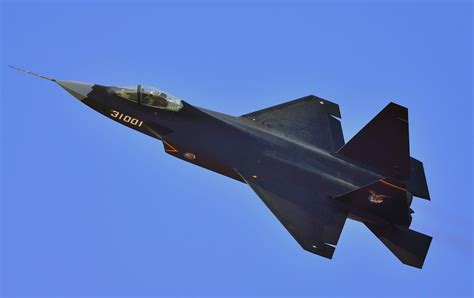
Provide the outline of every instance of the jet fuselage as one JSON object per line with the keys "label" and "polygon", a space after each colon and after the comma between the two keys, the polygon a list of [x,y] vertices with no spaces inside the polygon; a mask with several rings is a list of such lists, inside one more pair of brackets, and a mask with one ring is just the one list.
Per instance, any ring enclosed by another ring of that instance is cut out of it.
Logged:
{"label": "jet fuselage", "polygon": [[432,237],[410,229],[412,195],[429,200],[429,193],[422,162],[409,155],[408,109],[391,102],[347,143],[344,142],[338,105],[330,101],[311,95],[237,117],[227,115],[194,106],[158,89],[139,85],[132,87],[116,87],[69,81],[58,80],[13,67],[14,68],[57,83],[69,93],[96,111],[121,124],[162,141],[167,153],[183,160],[248,184],[300,245],[307,251],[328,258],[332,258],[347,217],[362,222],[401,262],[418,268],[422,268]]}
{"label": "jet fuselage", "polygon": [[[287,179],[297,186],[293,191],[294,198],[302,197],[297,191],[305,192],[307,182],[311,181],[314,191],[324,191],[330,185],[331,192],[327,196],[333,196],[333,190],[338,188],[338,193],[346,193],[382,178],[381,176],[369,170],[357,166],[325,151],[268,131],[265,127],[251,120],[227,115],[196,107],[184,102],[182,109],[178,112],[149,107],[117,96],[111,87],[94,85],[82,102],[114,121],[164,142],[166,152],[181,159],[243,182],[242,178],[234,169],[238,167],[248,169],[250,176],[264,184],[267,173],[266,165],[270,164],[287,174]],[[308,208],[313,208],[312,202],[301,201]]]}

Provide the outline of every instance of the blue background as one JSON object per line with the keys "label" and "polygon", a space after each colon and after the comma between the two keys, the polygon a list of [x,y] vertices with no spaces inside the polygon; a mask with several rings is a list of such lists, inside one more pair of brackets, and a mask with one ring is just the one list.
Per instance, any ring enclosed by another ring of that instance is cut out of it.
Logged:
{"label": "blue background", "polygon": [[[2,290],[4,295],[96,295],[320,295],[473,296],[473,173],[472,4],[468,2],[263,2],[203,3],[189,2],[31,2],[9,1],[2,3],[2,247]],[[340,104],[346,142],[391,100],[410,108],[411,155],[423,161],[433,202],[415,199],[413,228],[435,237],[422,271],[401,264],[362,224],[348,220],[332,261],[304,252],[247,186],[165,155],[160,142],[114,123],[85,106],[54,84],[7,68],[7,63],[63,79],[114,85],[146,84],[162,88],[196,105],[236,116],[312,93]]]}

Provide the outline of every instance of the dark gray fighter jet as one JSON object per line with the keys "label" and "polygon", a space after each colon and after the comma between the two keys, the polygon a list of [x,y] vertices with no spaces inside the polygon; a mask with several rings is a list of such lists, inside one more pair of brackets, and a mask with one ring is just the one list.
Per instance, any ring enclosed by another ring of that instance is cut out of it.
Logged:
{"label": "dark gray fighter jet", "polygon": [[410,207],[413,196],[430,200],[422,162],[410,157],[409,146],[408,115],[407,108],[391,102],[358,133],[345,144],[341,127],[339,106],[333,102],[311,95],[237,117],[232,116],[197,107],[160,90],[139,85],[132,87],[116,87],[54,79],[21,70],[55,82],[80,101],[109,118],[128,127],[162,141],[165,152],[180,159],[208,169],[249,185],[302,247],[309,252],[331,259],[347,217],[362,222],[402,263],[422,269],[432,238],[410,229],[413,211]]}

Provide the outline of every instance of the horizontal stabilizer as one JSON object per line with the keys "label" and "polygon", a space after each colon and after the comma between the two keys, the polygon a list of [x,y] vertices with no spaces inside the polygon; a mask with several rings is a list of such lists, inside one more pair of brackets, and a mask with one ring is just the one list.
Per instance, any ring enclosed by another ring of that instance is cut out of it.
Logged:
{"label": "horizontal stabilizer", "polygon": [[430,197],[427,183],[424,170],[423,163],[411,157],[410,160],[410,165],[411,169],[410,174],[410,178],[406,181],[406,185],[407,191],[411,193],[414,196],[429,200],[430,200]]}
{"label": "horizontal stabilizer", "polygon": [[409,178],[410,172],[409,138],[408,123],[408,109],[394,103],[390,103],[358,133],[336,153],[343,158],[346,158],[354,162],[367,167],[384,176],[394,178],[398,180],[405,180]]}
{"label": "horizontal stabilizer", "polygon": [[379,226],[372,224],[364,223],[401,262],[407,265],[422,269],[422,267],[431,243],[432,237],[409,229],[396,226]]}

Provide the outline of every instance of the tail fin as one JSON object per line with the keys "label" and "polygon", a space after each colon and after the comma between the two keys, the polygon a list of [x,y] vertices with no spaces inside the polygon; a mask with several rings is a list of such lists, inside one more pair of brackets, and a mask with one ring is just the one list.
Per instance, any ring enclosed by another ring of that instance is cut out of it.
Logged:
{"label": "tail fin", "polygon": [[422,267],[431,243],[432,237],[423,234],[410,229],[396,226],[389,226],[383,227],[372,224],[364,223],[400,261],[405,264],[421,269]]}
{"label": "tail fin", "polygon": [[400,180],[405,180],[409,178],[410,174],[409,135],[408,126],[408,110],[404,107],[391,102],[359,132],[336,153],[341,156],[362,164],[387,177],[391,177]]}
{"label": "tail fin", "polygon": [[362,219],[362,221],[380,225],[395,224],[408,227],[411,223],[411,211],[409,207],[411,203],[411,198],[407,193],[404,185],[392,180],[386,178],[347,193],[335,197],[339,202],[343,203],[346,209],[353,215]]}
{"label": "tail fin", "polygon": [[408,229],[411,223],[411,213],[413,212],[409,207],[411,203],[411,197],[407,192],[404,185],[396,181],[386,178],[350,192],[337,196],[336,199],[341,202],[351,217],[363,222],[384,244],[402,263],[419,268],[422,268],[424,261],[432,239],[431,237],[412,230]]}

